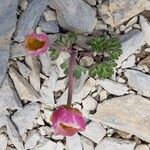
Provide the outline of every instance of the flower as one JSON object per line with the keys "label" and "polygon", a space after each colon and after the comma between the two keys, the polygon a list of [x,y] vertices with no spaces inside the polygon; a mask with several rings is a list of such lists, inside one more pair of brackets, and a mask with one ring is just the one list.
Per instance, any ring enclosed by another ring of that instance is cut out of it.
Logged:
{"label": "flower", "polygon": [[31,33],[29,34],[28,34],[25,40],[25,46],[29,54],[34,57],[39,55],[42,54],[48,50],[49,43],[48,42],[48,36],[46,34],[42,33],[42,34]]}
{"label": "flower", "polygon": [[75,134],[76,132],[85,130],[85,122],[81,112],[77,109],[76,108],[72,108],[66,105],[62,105],[58,107],[57,108],[53,113],[54,114],[52,114],[50,119],[52,123],[52,127],[54,130],[55,135],[71,136]]}

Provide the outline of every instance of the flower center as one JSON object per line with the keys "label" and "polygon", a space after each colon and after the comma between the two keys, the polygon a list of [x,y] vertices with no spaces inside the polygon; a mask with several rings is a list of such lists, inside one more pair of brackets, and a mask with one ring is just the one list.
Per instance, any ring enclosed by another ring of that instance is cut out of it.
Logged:
{"label": "flower center", "polygon": [[29,50],[30,51],[35,51],[41,48],[45,45],[45,41],[40,41],[40,40],[29,37],[28,37],[26,41],[26,46]]}

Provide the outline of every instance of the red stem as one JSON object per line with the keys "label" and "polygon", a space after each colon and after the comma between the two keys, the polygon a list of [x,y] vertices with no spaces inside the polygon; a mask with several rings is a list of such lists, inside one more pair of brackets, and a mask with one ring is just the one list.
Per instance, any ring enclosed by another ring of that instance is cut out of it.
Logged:
{"label": "red stem", "polygon": [[71,53],[70,61],[69,62],[68,77],[68,95],[67,104],[70,108],[72,103],[73,88],[74,84],[73,85],[74,81],[74,78],[73,73],[76,63],[77,51],[76,50],[72,50]]}

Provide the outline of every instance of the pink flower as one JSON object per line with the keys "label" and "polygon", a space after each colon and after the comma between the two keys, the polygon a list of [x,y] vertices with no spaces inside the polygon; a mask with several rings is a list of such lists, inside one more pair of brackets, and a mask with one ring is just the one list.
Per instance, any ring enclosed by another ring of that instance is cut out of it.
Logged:
{"label": "pink flower", "polygon": [[25,46],[29,54],[34,57],[42,54],[48,50],[48,45],[49,47],[48,41],[48,37],[47,35],[43,33],[41,34],[32,33],[28,35],[27,36],[25,40]]}
{"label": "pink flower", "polygon": [[85,122],[83,117],[81,113],[78,109],[69,107],[66,105],[62,105],[60,106],[55,110],[51,116],[50,121],[51,119],[52,125],[53,130],[54,128],[54,133],[57,135],[70,136],[74,135],[76,132],[85,130]]}

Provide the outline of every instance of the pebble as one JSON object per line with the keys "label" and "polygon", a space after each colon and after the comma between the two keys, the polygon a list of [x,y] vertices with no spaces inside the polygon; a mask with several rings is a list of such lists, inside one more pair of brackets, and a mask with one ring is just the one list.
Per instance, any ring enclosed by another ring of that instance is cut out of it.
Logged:
{"label": "pebble", "polygon": [[119,29],[120,29],[121,32],[125,31],[126,27],[125,25],[121,25]]}
{"label": "pebble", "polygon": [[106,24],[102,21],[101,20],[97,20],[97,24],[96,25],[95,30],[108,30],[107,25],[108,24]]}
{"label": "pebble", "polygon": [[6,135],[4,134],[0,134],[0,149],[2,150],[6,150],[7,144],[7,140],[8,140]]}
{"label": "pebble", "polygon": [[95,6],[96,4],[96,0],[83,0],[90,5]]}
{"label": "pebble", "polygon": [[139,144],[141,145],[137,145],[135,149],[136,150],[149,150],[149,147],[145,144]]}
{"label": "pebble", "polygon": [[56,150],[64,150],[65,148],[64,144],[60,141],[58,141],[56,146]]}
{"label": "pebble", "polygon": [[106,99],[107,99],[107,92],[105,90],[101,90],[100,95],[100,100],[102,101]]}
{"label": "pebble", "polygon": [[80,61],[80,65],[83,66],[89,67],[90,66],[93,64],[94,60],[93,58],[88,56],[85,56],[81,58]]}
{"label": "pebble", "polygon": [[24,10],[26,9],[28,5],[28,1],[26,0],[21,0],[19,1],[19,5],[23,11]]}
{"label": "pebble", "polygon": [[150,48],[146,48],[145,51],[146,52],[150,52]]}
{"label": "pebble", "polygon": [[127,28],[126,28],[124,32],[127,33],[132,30],[132,26],[131,26]]}
{"label": "pebble", "polygon": [[81,139],[83,147],[84,150],[94,150],[94,145],[92,141],[82,136],[81,135]]}
{"label": "pebble", "polygon": [[136,16],[134,17],[128,21],[127,25],[126,23],[126,28],[130,27],[131,26],[132,26],[137,23],[138,19],[138,17]]}
{"label": "pebble", "polygon": [[133,28],[138,29],[140,29],[140,25],[139,24],[135,24],[134,23]]}
{"label": "pebble", "polygon": [[56,21],[57,20],[56,13],[54,10],[48,9],[43,12],[44,17],[47,22],[50,21]]}
{"label": "pebble", "polygon": [[106,131],[100,123],[96,122],[91,122],[86,126],[86,130],[81,132],[80,133],[84,136],[96,143],[99,143],[103,138],[106,134]]}

